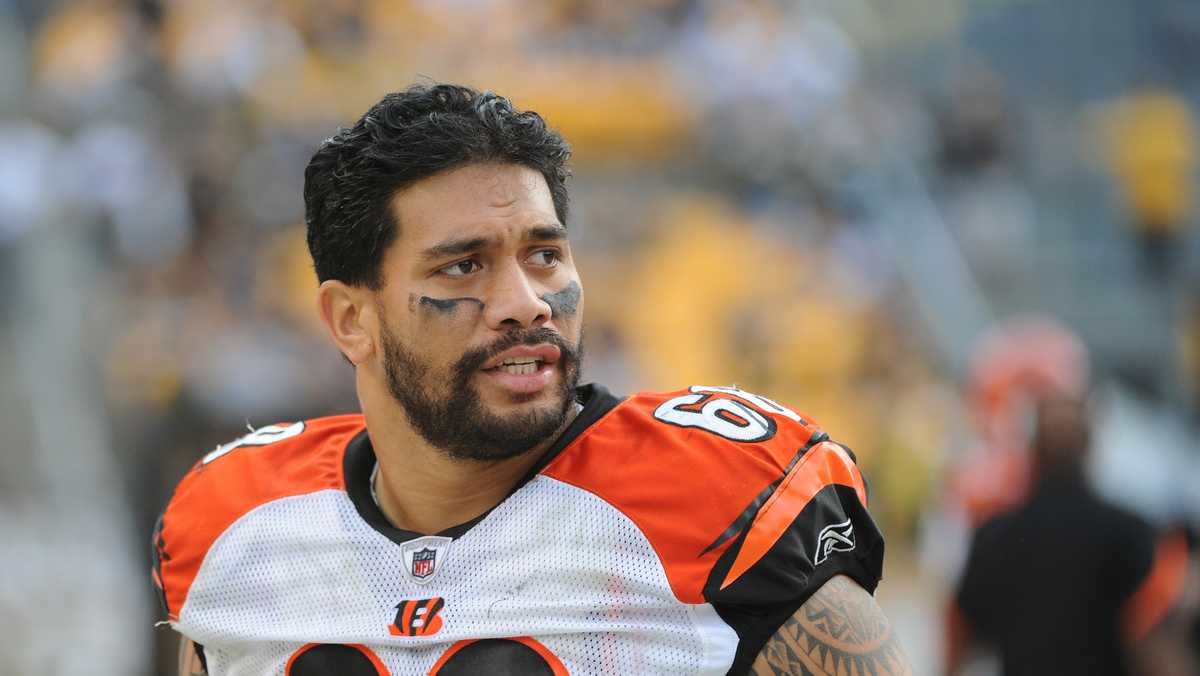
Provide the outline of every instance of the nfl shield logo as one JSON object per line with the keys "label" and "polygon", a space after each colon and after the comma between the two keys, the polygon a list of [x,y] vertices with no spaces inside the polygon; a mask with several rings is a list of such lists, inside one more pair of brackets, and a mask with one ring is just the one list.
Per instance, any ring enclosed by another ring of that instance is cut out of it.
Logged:
{"label": "nfl shield logo", "polygon": [[436,556],[437,552],[434,549],[424,548],[412,554],[413,555],[411,572],[414,578],[423,579],[432,575],[435,569]]}
{"label": "nfl shield logo", "polygon": [[412,582],[422,585],[428,584],[436,578],[446,566],[453,538],[442,536],[425,536],[404,542],[401,546],[401,551],[404,558],[401,569],[407,578]]}

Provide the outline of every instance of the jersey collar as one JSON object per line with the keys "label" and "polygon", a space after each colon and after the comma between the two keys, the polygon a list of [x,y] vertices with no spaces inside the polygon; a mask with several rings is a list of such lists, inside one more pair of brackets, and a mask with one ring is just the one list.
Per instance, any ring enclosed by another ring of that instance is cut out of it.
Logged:
{"label": "jersey collar", "polygon": [[[371,496],[371,476],[377,461],[366,428],[352,438],[345,450],[343,462],[347,493],[362,519],[374,529],[399,544],[427,535],[394,527],[387,519]],[[600,384],[587,384],[576,389],[576,399],[584,406],[572,422],[523,479],[517,483],[510,496],[530,481],[582,433],[620,403],[622,399],[613,395]],[[449,528],[433,535],[455,538],[460,537],[490,514],[491,510],[467,522]]]}

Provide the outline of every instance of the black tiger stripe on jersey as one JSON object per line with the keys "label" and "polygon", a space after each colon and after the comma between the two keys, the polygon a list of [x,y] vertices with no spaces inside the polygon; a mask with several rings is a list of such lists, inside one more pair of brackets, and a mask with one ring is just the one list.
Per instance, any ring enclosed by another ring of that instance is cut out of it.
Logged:
{"label": "black tiger stripe on jersey", "polygon": [[814,432],[805,445],[798,450],[778,478],[760,492],[756,497],[743,511],[734,522],[700,553],[701,556],[719,547],[749,527],[759,510],[774,493],[787,475],[794,467],[797,462],[816,444],[829,439],[828,435],[820,430]]}
{"label": "black tiger stripe on jersey", "polygon": [[[721,587],[749,531],[744,531],[713,568],[703,594],[723,619],[738,635],[739,643],[730,673],[747,673],[752,662],[777,629],[802,606],[814,592],[835,575],[846,575],[872,594],[882,573],[883,547],[882,535],[862,504],[854,488],[839,484],[830,484],[819,491],[794,521],[788,530],[753,568],[723,589]],[[821,534],[830,525],[842,524],[847,521],[853,526],[854,547],[850,549],[831,548],[815,563],[822,553]],[[798,594],[788,595],[781,590],[796,590]]]}

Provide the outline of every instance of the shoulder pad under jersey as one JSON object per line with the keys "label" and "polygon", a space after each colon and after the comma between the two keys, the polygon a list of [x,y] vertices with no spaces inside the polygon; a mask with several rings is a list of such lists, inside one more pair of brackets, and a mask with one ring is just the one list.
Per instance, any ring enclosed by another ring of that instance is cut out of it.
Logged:
{"label": "shoulder pad under jersey", "polygon": [[767,398],[732,387],[694,386],[681,392],[635,394],[582,434],[545,469],[543,474],[592,492],[625,513],[644,532],[663,561],[675,596],[687,603],[702,603],[716,563],[733,545],[738,548],[717,586],[728,586],[762,559],[824,488],[843,485],[866,508],[866,486],[850,451],[833,442],[811,418]]}
{"label": "shoulder pad under jersey", "polygon": [[320,418],[307,421],[269,425],[213,450],[198,461],[181,481],[159,520],[154,537],[154,580],[161,592],[168,619],[175,621],[210,546],[236,521],[256,508],[279,499],[329,489],[344,489],[343,452],[350,440],[364,429],[363,417],[357,414]]}

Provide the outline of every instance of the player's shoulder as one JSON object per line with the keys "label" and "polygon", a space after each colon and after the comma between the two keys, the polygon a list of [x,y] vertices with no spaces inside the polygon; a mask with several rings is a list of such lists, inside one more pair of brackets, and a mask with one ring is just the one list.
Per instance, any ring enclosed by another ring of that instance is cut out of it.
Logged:
{"label": "player's shoulder", "polygon": [[669,392],[642,392],[629,396],[581,434],[548,469],[555,474],[585,473],[598,464],[604,468],[595,478],[601,480],[625,481],[606,469],[619,462],[625,476],[631,470],[646,474],[687,472],[690,477],[723,477],[730,471],[747,478],[776,477],[799,456],[830,438],[811,417],[768,398],[733,386],[696,386]]}
{"label": "player's shoulder", "polygon": [[361,413],[266,425],[218,447],[200,458],[180,482],[168,508],[182,507],[196,497],[206,500],[233,501],[251,509],[260,503],[288,495],[298,494],[342,485],[342,454],[349,441],[365,428]]}
{"label": "player's shoulder", "polygon": [[810,416],[762,395],[749,392],[736,386],[714,386],[694,385],[685,389],[667,392],[644,392],[631,396],[626,403],[626,413],[643,417],[659,434],[687,438],[695,431],[701,430],[711,433],[715,438],[747,448],[746,444],[759,444],[776,445],[789,441],[798,436],[805,440],[822,430],[817,422]]}
{"label": "player's shoulder", "polygon": [[867,489],[850,452],[833,442],[812,418],[768,398],[733,387],[694,386],[684,390],[662,393],[643,392],[630,396],[583,432],[542,471],[543,475],[578,487],[604,500],[634,522],[655,547],[666,566],[678,598],[697,603],[713,563],[754,520],[779,521],[783,528],[810,504],[839,484],[865,506]]}
{"label": "player's shoulder", "polygon": [[162,589],[168,613],[172,617],[178,612],[191,581],[212,544],[234,523],[257,508],[277,500],[328,489],[344,489],[343,452],[351,440],[365,429],[364,419],[359,413],[268,425],[220,446],[201,457],[178,484],[157,525],[154,540],[156,560],[155,579]]}

